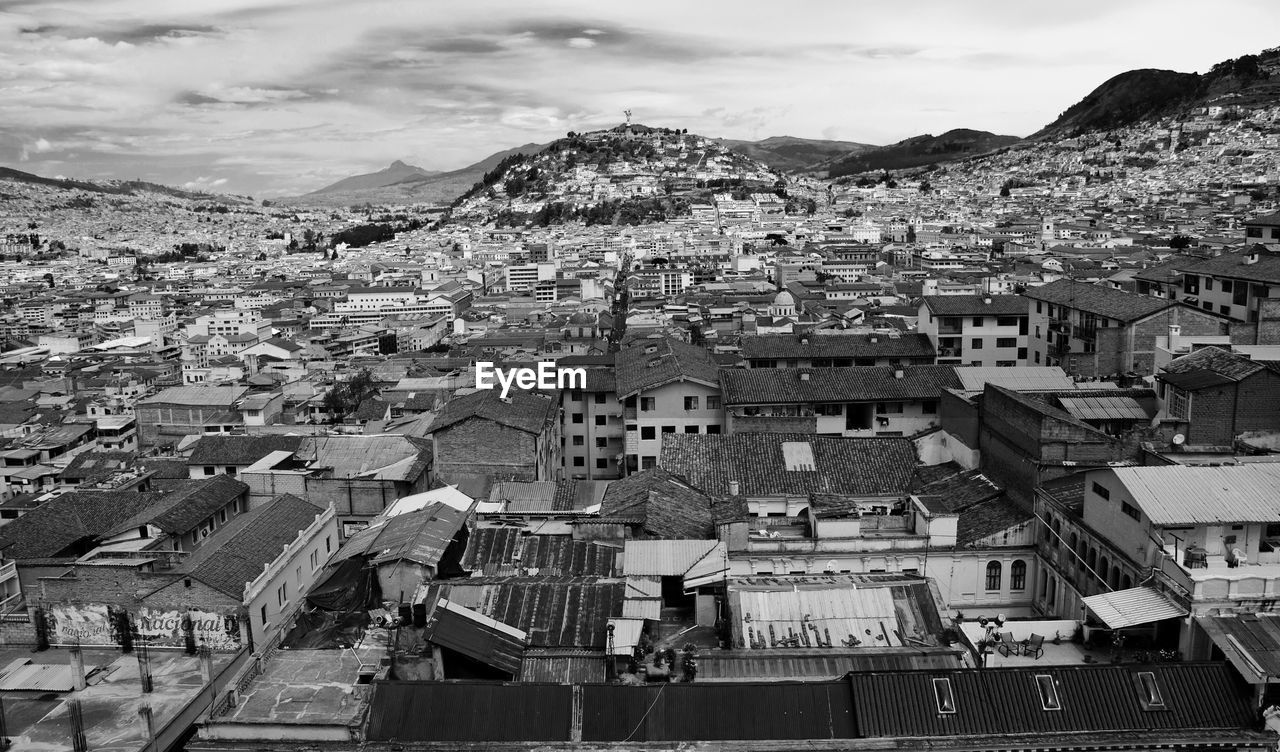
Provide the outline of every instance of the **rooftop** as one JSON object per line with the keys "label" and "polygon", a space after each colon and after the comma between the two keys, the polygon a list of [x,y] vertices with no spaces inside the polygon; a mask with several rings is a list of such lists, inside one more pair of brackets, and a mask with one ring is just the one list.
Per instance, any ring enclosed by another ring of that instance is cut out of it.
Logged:
{"label": "rooftop", "polygon": [[1042,286],[1030,288],[1025,294],[1028,298],[1094,314],[1126,323],[1140,319],[1177,305],[1175,301],[1130,293],[1106,286],[1083,283],[1068,279],[1060,279]]}

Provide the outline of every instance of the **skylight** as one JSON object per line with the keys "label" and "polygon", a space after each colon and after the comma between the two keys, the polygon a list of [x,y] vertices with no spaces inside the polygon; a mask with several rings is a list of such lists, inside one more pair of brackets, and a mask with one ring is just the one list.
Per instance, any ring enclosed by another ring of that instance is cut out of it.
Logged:
{"label": "skylight", "polygon": [[816,465],[812,445],[808,442],[781,442],[785,469],[789,471],[815,471]]}
{"label": "skylight", "polygon": [[952,714],[956,713],[956,707],[951,683],[949,678],[936,678],[932,680],[938,712],[944,714]]}
{"label": "skylight", "polygon": [[1043,709],[1047,711],[1060,711],[1062,708],[1058,693],[1056,684],[1052,676],[1048,675],[1040,674],[1034,677],[1040,700]]}

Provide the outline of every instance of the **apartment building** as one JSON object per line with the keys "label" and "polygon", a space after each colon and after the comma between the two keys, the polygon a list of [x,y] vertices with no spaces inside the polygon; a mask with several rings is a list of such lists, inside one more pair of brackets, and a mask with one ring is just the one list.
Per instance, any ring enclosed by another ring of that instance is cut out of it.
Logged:
{"label": "apartment building", "polygon": [[725,426],[717,365],[707,350],[673,339],[663,338],[640,341],[620,351],[616,358],[616,393],[623,405],[625,432],[625,474],[655,467],[663,445],[663,437],[672,434],[720,434]]}
{"label": "apartment building", "polygon": [[920,306],[918,329],[937,351],[937,364],[995,367],[1012,367],[1028,365],[1029,300],[1021,295],[925,295]]}

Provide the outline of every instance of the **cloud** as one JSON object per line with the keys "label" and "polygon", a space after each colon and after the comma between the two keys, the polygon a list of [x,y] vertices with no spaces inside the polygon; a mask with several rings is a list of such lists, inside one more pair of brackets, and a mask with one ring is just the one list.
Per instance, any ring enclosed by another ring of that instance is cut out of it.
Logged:
{"label": "cloud", "polygon": [[580,49],[587,49],[595,47],[596,43],[593,39],[585,37],[574,37],[567,40],[568,46]]}
{"label": "cloud", "polygon": [[186,190],[193,191],[211,191],[226,185],[228,182],[228,178],[213,178],[201,176],[193,180],[182,183],[180,187]]}

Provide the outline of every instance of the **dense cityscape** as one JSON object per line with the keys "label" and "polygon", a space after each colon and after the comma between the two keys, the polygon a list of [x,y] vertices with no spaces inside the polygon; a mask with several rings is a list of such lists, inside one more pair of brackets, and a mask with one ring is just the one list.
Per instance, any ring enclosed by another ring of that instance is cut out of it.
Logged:
{"label": "dense cityscape", "polygon": [[0,750],[163,752],[605,749],[1274,750],[1280,737],[1280,315],[1280,47],[1222,62],[1204,75],[1142,70],[1116,76],[1028,139],[960,129],[885,146],[789,138],[734,142],[619,111],[617,124],[510,149],[448,174],[399,162],[296,196],[253,197],[137,180],[45,176],[0,166]]}

